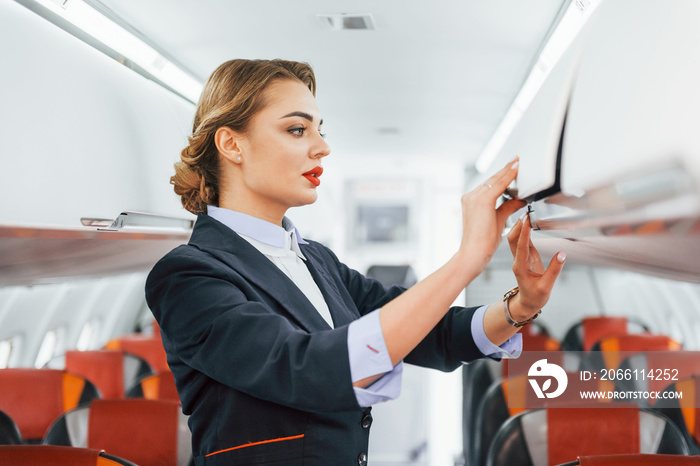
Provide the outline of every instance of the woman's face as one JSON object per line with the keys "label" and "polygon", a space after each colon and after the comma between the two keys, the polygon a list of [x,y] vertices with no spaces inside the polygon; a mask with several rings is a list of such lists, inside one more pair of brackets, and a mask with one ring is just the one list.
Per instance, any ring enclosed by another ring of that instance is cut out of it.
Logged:
{"label": "woman's face", "polygon": [[329,154],[330,150],[321,133],[322,120],[314,97],[307,87],[300,82],[292,80],[278,80],[269,85],[266,91],[267,106],[252,118],[245,136],[238,142],[241,160],[238,164],[240,171],[235,190],[236,204],[245,203],[245,207],[238,209],[269,221],[279,222],[288,208],[314,203],[317,198],[316,188],[320,185],[321,159]]}

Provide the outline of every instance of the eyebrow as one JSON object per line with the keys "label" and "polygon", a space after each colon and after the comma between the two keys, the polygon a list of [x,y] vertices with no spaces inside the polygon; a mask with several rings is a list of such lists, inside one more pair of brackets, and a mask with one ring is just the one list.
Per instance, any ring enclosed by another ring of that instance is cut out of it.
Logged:
{"label": "eyebrow", "polygon": [[[297,116],[297,117],[301,117],[311,122],[314,120],[313,116],[307,113],[299,111],[295,111],[288,114],[280,118],[281,119]],[[323,119],[321,119],[319,123],[319,125],[323,125]]]}

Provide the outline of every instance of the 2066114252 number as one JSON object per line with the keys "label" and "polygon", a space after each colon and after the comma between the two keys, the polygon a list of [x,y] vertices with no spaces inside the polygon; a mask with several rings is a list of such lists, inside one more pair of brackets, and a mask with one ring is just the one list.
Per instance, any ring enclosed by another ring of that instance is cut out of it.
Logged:
{"label": "2066114252 number", "polygon": [[610,380],[608,381],[624,380],[628,381],[633,380],[653,380],[674,381],[678,381],[678,369],[650,369],[646,370],[642,369],[604,369],[600,371],[601,379],[599,380]]}

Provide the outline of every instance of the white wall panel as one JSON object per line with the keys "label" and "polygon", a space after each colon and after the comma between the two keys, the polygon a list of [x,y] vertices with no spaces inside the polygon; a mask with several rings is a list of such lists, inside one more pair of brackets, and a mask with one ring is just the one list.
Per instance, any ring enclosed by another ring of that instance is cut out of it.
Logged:
{"label": "white wall panel", "polygon": [[184,214],[167,181],[190,129],[194,106],[97,51],[15,2],[0,2],[0,138],[3,142],[0,176],[0,223],[33,223],[77,226],[81,216],[115,217],[122,209],[177,214]]}

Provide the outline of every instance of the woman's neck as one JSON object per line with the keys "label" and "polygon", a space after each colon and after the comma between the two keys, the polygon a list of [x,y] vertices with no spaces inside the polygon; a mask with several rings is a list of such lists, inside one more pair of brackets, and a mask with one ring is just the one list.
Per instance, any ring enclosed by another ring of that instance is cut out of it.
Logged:
{"label": "woman's neck", "polygon": [[219,207],[224,208],[245,214],[268,222],[282,227],[282,221],[286,213],[286,209],[282,208],[273,208],[271,205],[266,208],[249,202],[235,202],[232,200],[220,199]]}

